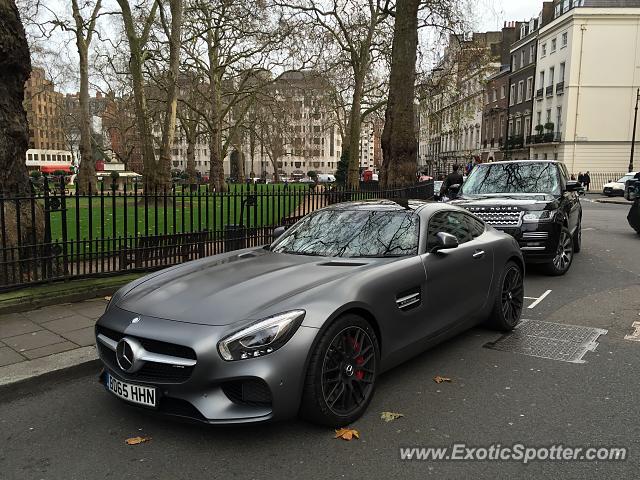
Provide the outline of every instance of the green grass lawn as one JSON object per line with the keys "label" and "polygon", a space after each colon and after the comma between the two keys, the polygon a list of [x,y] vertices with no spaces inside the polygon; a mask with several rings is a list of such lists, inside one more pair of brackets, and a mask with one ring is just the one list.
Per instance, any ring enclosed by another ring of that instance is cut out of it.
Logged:
{"label": "green grass lawn", "polygon": [[[232,185],[228,193],[207,193],[206,187],[201,187],[199,192],[190,192],[188,187],[183,190],[178,186],[176,193],[147,197],[146,204],[143,197],[138,196],[137,201],[132,192],[128,190],[126,197],[120,194],[115,196],[107,195],[89,198],[72,196],[66,198],[66,232],[67,240],[109,239],[131,237],[138,235],[168,234],[207,230],[222,230],[225,225],[236,224],[253,227],[278,224],[281,218],[288,216],[296,209],[309,189],[307,185],[292,184],[285,190],[283,185],[256,185],[256,206],[242,205],[242,200],[255,191],[251,186],[249,192],[246,185]],[[53,240],[63,240],[63,216],[61,211],[51,212],[51,231]]]}

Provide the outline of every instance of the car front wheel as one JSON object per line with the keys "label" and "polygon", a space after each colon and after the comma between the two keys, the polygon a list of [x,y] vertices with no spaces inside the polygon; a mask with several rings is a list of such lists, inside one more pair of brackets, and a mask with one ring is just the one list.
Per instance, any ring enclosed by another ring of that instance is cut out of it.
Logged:
{"label": "car front wheel", "polygon": [[567,227],[562,227],[560,234],[558,243],[555,254],[551,262],[546,265],[546,270],[549,275],[556,276],[564,275],[569,269],[572,263],[574,252],[574,242],[571,234]]}
{"label": "car front wheel", "polygon": [[302,417],[314,423],[335,427],[347,426],[363,414],[373,397],[379,364],[379,344],[375,333],[367,321],[356,315],[348,314],[335,320],[324,333],[316,345],[310,360],[304,387],[300,413]]}

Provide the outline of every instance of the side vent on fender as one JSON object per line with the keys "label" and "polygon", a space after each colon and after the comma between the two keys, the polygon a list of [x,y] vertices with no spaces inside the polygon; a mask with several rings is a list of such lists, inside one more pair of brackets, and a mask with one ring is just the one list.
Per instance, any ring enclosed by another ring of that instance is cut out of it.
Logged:
{"label": "side vent on fender", "polygon": [[407,311],[419,306],[421,302],[421,291],[420,287],[416,287],[411,289],[398,293],[396,297],[396,303],[399,309],[403,311]]}

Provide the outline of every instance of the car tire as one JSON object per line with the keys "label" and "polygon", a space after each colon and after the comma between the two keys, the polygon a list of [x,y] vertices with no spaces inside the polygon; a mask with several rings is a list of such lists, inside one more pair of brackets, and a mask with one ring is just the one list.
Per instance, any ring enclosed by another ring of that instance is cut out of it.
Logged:
{"label": "car tire", "polygon": [[568,271],[572,263],[574,254],[574,241],[572,236],[567,227],[563,226],[561,230],[556,249],[556,253],[553,259],[545,266],[547,274],[553,276],[562,276]]}
{"label": "car tire", "polygon": [[335,428],[346,426],[359,418],[367,408],[373,396],[379,367],[380,352],[377,336],[369,323],[357,315],[348,314],[338,318],[322,333],[311,354],[304,386],[300,411],[300,416],[310,422]]}
{"label": "car tire", "polygon": [[492,311],[489,318],[486,323],[490,328],[501,331],[511,331],[519,323],[522,312],[524,299],[523,268],[513,261],[509,261],[503,269],[496,292]]}
{"label": "car tire", "polygon": [[573,249],[574,253],[579,253],[581,250],[582,233],[581,230],[581,219],[580,219],[577,226],[573,236]]}

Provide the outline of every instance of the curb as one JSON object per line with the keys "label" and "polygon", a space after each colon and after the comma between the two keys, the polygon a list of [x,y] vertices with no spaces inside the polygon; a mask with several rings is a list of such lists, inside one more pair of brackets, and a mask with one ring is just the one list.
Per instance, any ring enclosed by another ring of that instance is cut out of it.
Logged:
{"label": "curb", "polygon": [[97,373],[100,368],[100,363],[95,346],[88,346],[36,359],[0,367],[0,401],[6,401],[26,394],[33,393],[36,387],[40,391],[53,385],[63,378],[66,380],[80,377],[93,372]]}
{"label": "curb", "polygon": [[53,283],[48,285],[23,289],[0,294],[0,314],[11,313],[17,313],[36,309],[46,306],[67,303],[71,303],[111,295],[121,287],[145,274],[141,274],[118,276],[97,281],[90,279],[72,281],[64,283]]}

